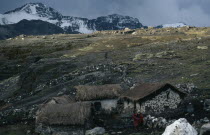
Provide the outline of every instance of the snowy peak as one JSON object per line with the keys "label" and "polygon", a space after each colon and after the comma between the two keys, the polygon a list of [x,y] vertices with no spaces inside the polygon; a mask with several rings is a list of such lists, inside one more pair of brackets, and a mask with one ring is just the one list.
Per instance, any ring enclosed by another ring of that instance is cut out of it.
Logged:
{"label": "snowy peak", "polygon": [[116,21],[122,20],[121,21],[121,23],[129,22],[127,23],[132,22],[140,23],[138,22],[140,21],[136,18],[131,17],[129,16],[125,16],[117,14],[113,14],[111,15],[99,17],[96,19],[100,20],[100,19],[104,21],[106,21],[112,23]]}
{"label": "snowy peak", "polygon": [[[144,26],[139,22],[140,21],[136,18],[132,18],[134,17],[120,15],[116,14],[113,14],[111,15],[99,17],[96,20],[95,18],[96,29],[99,30],[116,30],[123,29],[127,27],[131,29],[134,29],[139,28]],[[98,25],[99,24],[101,25]]]}
{"label": "snowy peak", "polygon": [[36,14],[37,13],[36,10],[37,7],[43,7],[46,5],[39,3],[30,3],[23,5],[23,6],[7,12],[4,14],[9,14],[17,12],[25,12],[29,14]]}
{"label": "snowy peak", "polygon": [[110,30],[120,30],[126,28],[134,29],[139,28],[143,26],[139,21],[137,18],[115,14],[99,17],[95,19],[91,19],[76,17],[68,16],[64,16],[54,9],[45,5],[41,3],[28,3],[21,7],[14,10],[10,11],[7,12],[2,15],[0,13],[0,25],[4,25],[13,24],[17,23],[24,19],[29,20],[40,20],[48,22],[56,25],[63,29],[66,33],[91,33],[95,31]]}
{"label": "snowy peak", "polygon": [[39,17],[45,17],[51,19],[61,19],[62,15],[57,11],[56,10],[41,3],[29,3],[27,4],[26,4],[23,6],[19,8],[17,8],[14,10],[6,12],[5,14],[11,14],[23,12],[29,14],[33,15],[37,15]]}
{"label": "snowy peak", "polygon": [[157,26],[157,28],[167,28],[169,27],[174,28],[178,28],[188,26],[184,23],[174,23],[170,24],[165,24]]}

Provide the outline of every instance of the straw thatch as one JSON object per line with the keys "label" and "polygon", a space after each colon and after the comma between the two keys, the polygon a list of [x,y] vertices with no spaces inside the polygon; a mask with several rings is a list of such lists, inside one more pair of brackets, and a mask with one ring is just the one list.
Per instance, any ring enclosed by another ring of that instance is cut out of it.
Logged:
{"label": "straw thatch", "polygon": [[138,101],[152,95],[153,94],[155,94],[163,90],[167,90],[169,88],[177,92],[182,95],[184,95],[186,94],[181,91],[180,91],[175,87],[170,84],[166,83],[165,84],[161,83],[146,83],[142,84],[139,84],[135,86],[135,87],[130,90],[129,90],[122,94],[121,98],[127,99],[135,101]]}
{"label": "straw thatch", "polygon": [[53,97],[48,100],[43,103],[45,104],[63,104],[74,103],[75,102],[74,98],[71,97],[67,95],[62,95],[64,96],[54,97]]}
{"label": "straw thatch", "polygon": [[107,84],[109,85],[92,86],[84,85],[80,85],[75,87],[77,90],[76,99],[82,101],[96,100],[105,99],[112,99],[120,96],[120,92],[122,92],[122,89],[120,85],[118,84]]}
{"label": "straw thatch", "polygon": [[37,112],[36,123],[41,123],[49,125],[84,125],[85,123],[89,118],[91,114],[91,105],[90,103],[86,103],[76,102],[78,103],[66,104],[51,104],[47,105],[41,109]]}

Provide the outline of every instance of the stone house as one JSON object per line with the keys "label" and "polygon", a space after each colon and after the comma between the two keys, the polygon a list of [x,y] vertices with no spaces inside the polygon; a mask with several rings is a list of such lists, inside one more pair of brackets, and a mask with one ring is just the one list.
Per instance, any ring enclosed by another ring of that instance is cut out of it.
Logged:
{"label": "stone house", "polygon": [[70,97],[66,95],[58,97],[51,98],[44,103],[37,112],[36,119],[36,125],[46,125],[51,127],[56,126],[55,130],[61,125],[68,127],[69,133],[80,134],[84,132],[87,129],[92,126],[101,126],[110,128],[117,127],[128,127],[132,124],[131,117],[135,109],[139,110],[145,114],[158,114],[168,109],[173,109],[177,108],[182,99],[184,98],[185,94],[177,89],[177,88],[169,84],[150,83],[146,84],[139,84],[124,92],[122,88],[119,84],[110,84],[97,86],[83,85],[76,86],[76,94],[74,98]]}
{"label": "stone house", "polygon": [[42,129],[37,133],[44,133],[49,127],[55,131],[59,131],[59,127],[63,126],[68,127],[67,129],[70,134],[74,134],[76,135],[83,134],[84,131],[94,125],[99,126],[97,125],[104,126],[105,120],[109,121],[113,119],[110,117],[117,109],[118,98],[120,97],[120,93],[122,92],[122,87],[118,84],[107,84],[109,85],[92,86],[86,85],[82,85],[76,86],[76,94],[74,98],[70,97],[66,95],[58,97],[53,97],[49,99],[41,105],[39,110],[37,112],[36,117],[36,121],[37,129]]}
{"label": "stone house", "polygon": [[44,107],[37,113],[36,122],[37,123],[41,123],[47,125],[84,125],[86,120],[91,116],[91,106],[89,103],[85,103],[77,102],[76,103],[62,104],[49,104]]}
{"label": "stone house", "polygon": [[100,112],[108,114],[112,113],[117,107],[118,99],[119,98],[121,93],[122,93],[122,89],[120,85],[118,84],[105,84],[107,85],[93,86],[85,85],[81,85],[74,87],[77,89],[76,100],[82,102],[90,102],[92,105],[92,109],[94,109],[94,112]]}
{"label": "stone house", "polygon": [[138,84],[129,90],[122,94],[121,99],[121,103],[123,104],[122,111],[122,115],[128,115],[128,116],[132,115],[133,111],[135,110],[139,110],[143,113],[146,114],[150,114],[154,115],[155,114],[159,114],[164,111],[171,109],[176,109],[186,94],[170,84],[166,83],[165,84],[157,83],[145,83],[143,84]]}
{"label": "stone house", "polygon": [[85,102],[77,102],[72,98],[66,95],[58,97],[53,97],[48,100],[42,104],[36,114],[36,132],[42,134],[53,134],[50,132],[57,132],[61,130],[64,131],[68,132],[70,134],[80,135],[84,133],[85,132],[85,128],[91,125],[91,103]]}

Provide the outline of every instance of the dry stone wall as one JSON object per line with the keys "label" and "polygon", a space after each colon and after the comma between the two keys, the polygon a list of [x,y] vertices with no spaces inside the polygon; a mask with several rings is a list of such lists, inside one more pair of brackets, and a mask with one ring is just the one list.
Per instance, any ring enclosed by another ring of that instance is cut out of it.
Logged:
{"label": "dry stone wall", "polygon": [[166,110],[167,109],[176,109],[181,101],[182,100],[179,94],[176,92],[170,89],[167,90],[162,92],[150,100],[147,100],[144,102],[134,104],[134,102],[130,101],[131,102],[125,101],[124,101],[122,114],[126,116],[128,116],[132,115],[135,107],[136,105],[136,109],[141,111],[142,113],[149,114],[158,114]]}
{"label": "dry stone wall", "polygon": [[181,101],[181,98],[179,94],[170,89],[167,90],[162,92],[156,96],[151,100],[148,100],[140,104],[141,103],[137,103],[136,105],[136,109],[139,110],[143,113],[159,113],[163,112],[166,108],[171,109],[176,109],[178,105]]}

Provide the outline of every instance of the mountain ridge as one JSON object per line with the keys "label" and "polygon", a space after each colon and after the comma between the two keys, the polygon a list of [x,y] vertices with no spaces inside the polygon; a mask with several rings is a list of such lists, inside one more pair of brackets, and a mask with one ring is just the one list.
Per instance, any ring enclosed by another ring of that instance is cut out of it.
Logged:
{"label": "mountain ridge", "polygon": [[29,20],[40,20],[48,22],[56,25],[60,27],[67,33],[86,33],[84,34],[95,32],[93,31],[110,30],[120,30],[126,28],[126,27],[134,29],[143,27],[143,26],[139,21],[137,18],[129,17],[131,16],[126,16],[115,14],[113,14],[105,16],[98,17],[94,19],[83,18],[79,17],[68,16],[64,16],[56,10],[41,3],[29,3],[10,11],[4,13],[4,14],[0,15],[0,24],[3,25],[18,23],[20,21],[24,19]]}
{"label": "mountain ridge", "polygon": [[[63,29],[64,33],[72,34],[76,34],[80,33],[87,34],[92,33],[96,31],[113,30],[121,30],[127,28],[132,29],[136,29],[144,27],[144,28],[148,26],[144,26],[140,23],[139,19],[133,17],[116,14],[112,14],[104,16],[100,16],[96,18],[92,19],[85,18],[83,17],[65,16],[60,13],[56,10],[41,3],[28,3],[26,4],[13,10],[8,11],[3,14],[0,14],[0,25],[4,25],[15,24],[25,19],[26,20],[41,20],[55,25]],[[175,28],[187,26],[185,23],[174,23],[172,24],[165,24],[156,26],[155,28],[166,28],[171,27]]]}
{"label": "mountain ridge", "polygon": [[64,33],[64,30],[61,28],[55,25],[48,22],[43,21],[39,20],[25,20],[25,19],[15,24],[4,25],[0,25],[0,40],[2,39],[6,39],[18,36],[19,35],[46,35],[57,34]]}

